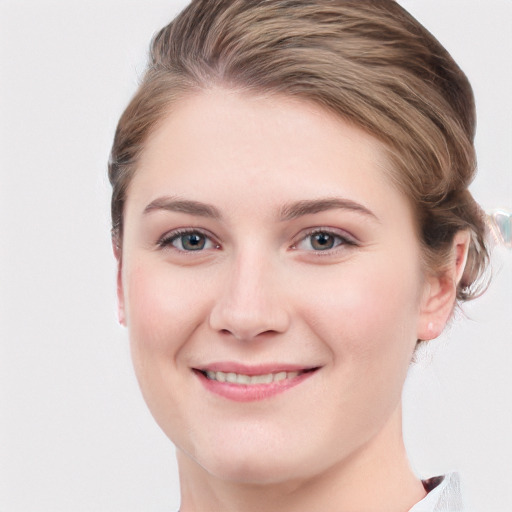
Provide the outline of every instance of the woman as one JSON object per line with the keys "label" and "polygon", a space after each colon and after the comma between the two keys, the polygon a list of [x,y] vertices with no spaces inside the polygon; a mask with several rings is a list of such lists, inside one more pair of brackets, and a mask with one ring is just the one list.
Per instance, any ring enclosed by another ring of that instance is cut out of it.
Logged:
{"label": "woman", "polygon": [[458,510],[461,504],[455,475],[422,482],[409,469],[401,432],[401,394],[407,370],[418,343],[438,337],[449,320],[457,301],[474,298],[487,260],[482,215],[467,189],[475,171],[473,95],[466,77],[439,43],[394,1],[283,1],[199,0],[193,2],[153,40],[150,64],[140,87],[119,121],[110,162],[114,250],[118,263],[119,317],[129,330],[135,370],[147,404],[160,427],[176,445],[182,493],[181,511],[388,511]]}

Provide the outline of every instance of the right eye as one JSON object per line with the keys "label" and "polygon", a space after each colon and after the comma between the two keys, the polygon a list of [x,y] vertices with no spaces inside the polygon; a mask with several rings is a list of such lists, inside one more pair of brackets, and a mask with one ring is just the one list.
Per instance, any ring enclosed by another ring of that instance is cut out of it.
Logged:
{"label": "right eye", "polygon": [[160,248],[171,247],[182,252],[198,252],[209,249],[219,248],[219,245],[204,233],[197,230],[178,230],[167,234],[159,240],[158,244]]}

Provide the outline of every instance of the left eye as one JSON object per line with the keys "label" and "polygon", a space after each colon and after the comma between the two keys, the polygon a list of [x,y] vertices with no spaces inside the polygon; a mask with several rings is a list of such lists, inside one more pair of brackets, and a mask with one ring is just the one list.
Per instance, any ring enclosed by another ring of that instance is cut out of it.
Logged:
{"label": "left eye", "polygon": [[327,251],[335,248],[338,246],[352,243],[344,237],[328,231],[317,231],[307,235],[294,246],[294,249],[320,251]]}
{"label": "left eye", "polygon": [[171,246],[180,251],[188,252],[201,251],[207,249],[215,248],[216,244],[206,235],[198,231],[190,231],[188,232],[171,233],[159,242],[160,247]]}

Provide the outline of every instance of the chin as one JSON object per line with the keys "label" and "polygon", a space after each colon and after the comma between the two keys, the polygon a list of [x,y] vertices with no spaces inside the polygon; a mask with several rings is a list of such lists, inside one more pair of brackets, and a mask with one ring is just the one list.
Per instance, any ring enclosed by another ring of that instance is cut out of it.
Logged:
{"label": "chin", "polygon": [[305,479],[323,470],[321,458],[317,456],[319,450],[305,452],[304,447],[306,442],[299,447],[292,443],[287,444],[284,439],[259,439],[257,443],[255,438],[239,440],[226,435],[223,443],[203,445],[203,449],[196,445],[195,453],[192,457],[207,473],[216,478],[234,483],[250,485],[268,485]]}
{"label": "chin", "polygon": [[284,461],[278,455],[271,457],[239,457],[235,459],[217,459],[210,461],[205,461],[201,463],[202,467],[211,475],[221,480],[228,481],[233,483],[249,485],[265,485],[278,484],[286,481],[288,482],[305,477],[306,475],[298,474],[298,468],[305,468],[298,460],[288,462]]}

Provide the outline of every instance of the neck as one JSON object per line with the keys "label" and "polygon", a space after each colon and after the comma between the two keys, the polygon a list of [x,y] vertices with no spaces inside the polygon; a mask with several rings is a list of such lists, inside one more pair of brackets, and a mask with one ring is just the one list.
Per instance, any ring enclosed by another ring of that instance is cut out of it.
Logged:
{"label": "neck", "polygon": [[178,450],[182,499],[181,512],[198,512],[206,510],[214,512],[255,512],[263,510],[267,512],[309,512],[314,509],[326,512],[406,512],[426,495],[420,480],[415,477],[409,465],[403,442],[401,426],[401,410],[399,406],[388,422],[379,433],[346,459],[310,478],[292,479],[264,485],[227,481],[210,474],[187,455]]}

